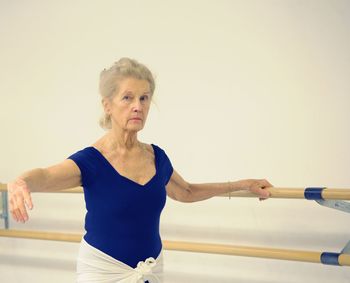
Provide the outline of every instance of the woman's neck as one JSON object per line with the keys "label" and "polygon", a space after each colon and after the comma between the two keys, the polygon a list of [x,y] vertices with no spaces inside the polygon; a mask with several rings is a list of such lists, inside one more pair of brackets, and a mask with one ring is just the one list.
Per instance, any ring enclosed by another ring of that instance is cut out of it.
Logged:
{"label": "woman's neck", "polygon": [[118,131],[111,129],[106,135],[106,146],[111,150],[116,150],[122,152],[129,152],[136,149],[139,149],[143,145],[138,141],[137,136],[137,132],[126,132]]}

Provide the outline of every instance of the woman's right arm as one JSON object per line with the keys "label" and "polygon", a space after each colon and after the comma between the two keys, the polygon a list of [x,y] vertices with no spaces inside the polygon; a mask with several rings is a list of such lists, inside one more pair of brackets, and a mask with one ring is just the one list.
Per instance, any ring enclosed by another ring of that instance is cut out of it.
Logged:
{"label": "woman's right arm", "polygon": [[9,205],[11,214],[15,221],[26,222],[28,218],[27,208],[32,209],[33,205],[30,193],[32,192],[54,191],[67,189],[81,185],[81,173],[79,167],[71,159],[67,159],[60,163],[47,168],[39,168],[28,171],[17,177],[14,181],[7,184],[7,186],[9,197]]}

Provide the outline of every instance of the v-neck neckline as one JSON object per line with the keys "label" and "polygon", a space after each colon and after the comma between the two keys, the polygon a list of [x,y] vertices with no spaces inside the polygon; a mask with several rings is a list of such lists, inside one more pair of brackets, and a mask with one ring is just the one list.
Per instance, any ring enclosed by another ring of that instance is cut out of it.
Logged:
{"label": "v-neck neckline", "polygon": [[101,152],[96,148],[92,146],[87,147],[90,148],[94,150],[101,158],[107,165],[108,167],[112,169],[112,171],[120,177],[129,182],[133,184],[141,187],[145,187],[151,183],[155,178],[157,175],[158,171],[157,152],[154,144],[151,144],[152,148],[153,148],[154,156],[155,169],[155,173],[145,184],[141,184],[119,173],[116,169]]}

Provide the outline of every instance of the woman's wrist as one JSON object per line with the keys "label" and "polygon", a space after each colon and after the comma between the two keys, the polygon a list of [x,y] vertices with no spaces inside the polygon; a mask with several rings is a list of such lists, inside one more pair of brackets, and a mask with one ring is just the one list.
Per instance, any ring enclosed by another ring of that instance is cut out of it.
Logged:
{"label": "woman's wrist", "polygon": [[248,179],[241,179],[243,180],[234,181],[230,181],[228,182],[230,186],[229,191],[230,192],[245,190],[249,189],[250,180]]}

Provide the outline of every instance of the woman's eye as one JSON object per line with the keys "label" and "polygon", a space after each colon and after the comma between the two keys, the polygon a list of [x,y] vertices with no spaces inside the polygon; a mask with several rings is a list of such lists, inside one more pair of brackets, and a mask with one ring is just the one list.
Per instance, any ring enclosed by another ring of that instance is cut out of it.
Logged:
{"label": "woman's eye", "polygon": [[142,96],[140,100],[143,101],[147,101],[148,100],[148,96]]}
{"label": "woman's eye", "polygon": [[129,100],[130,98],[130,96],[125,96],[124,95],[123,100]]}

